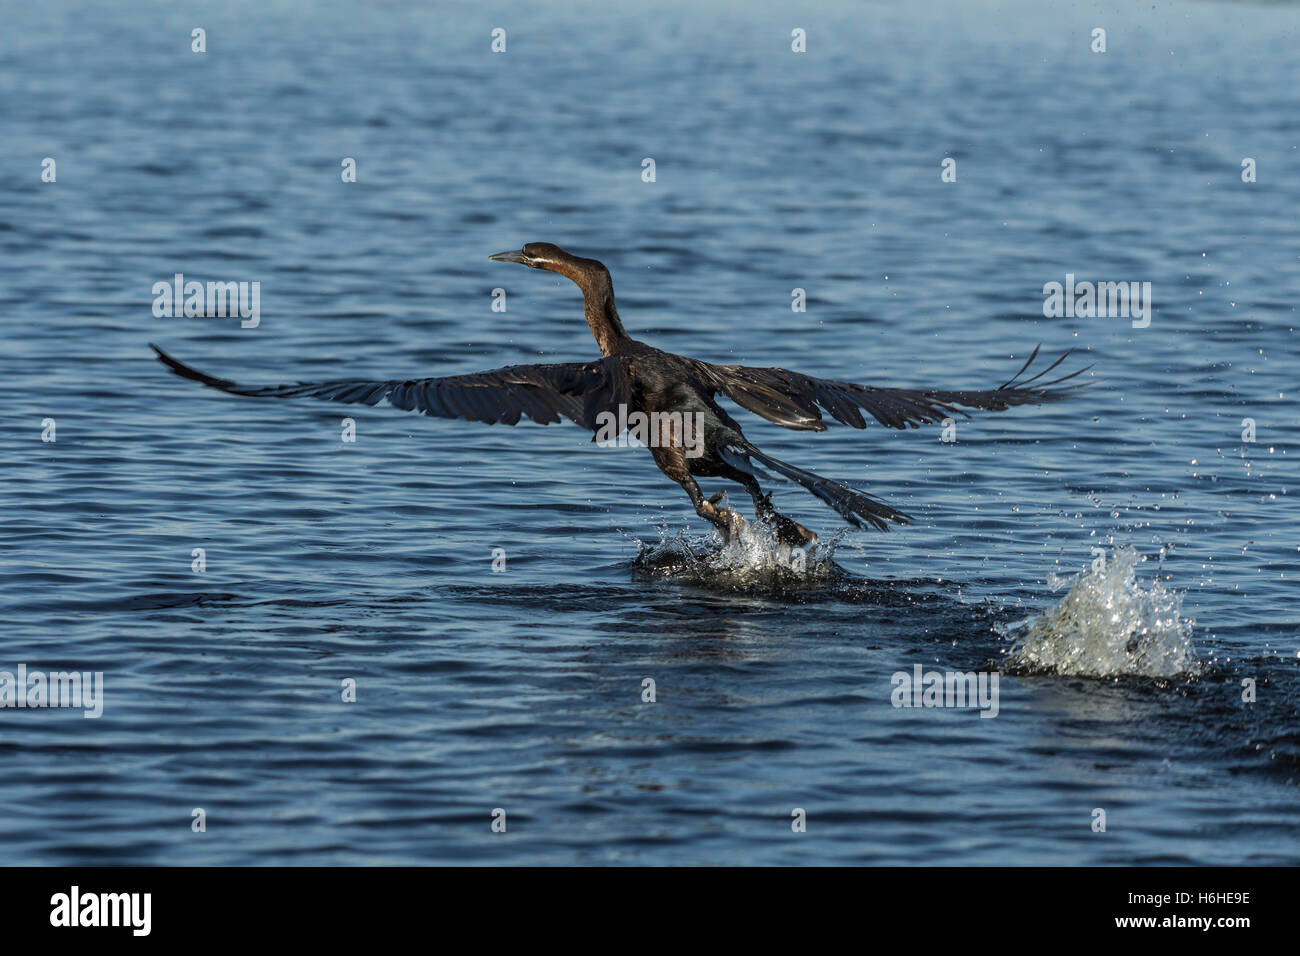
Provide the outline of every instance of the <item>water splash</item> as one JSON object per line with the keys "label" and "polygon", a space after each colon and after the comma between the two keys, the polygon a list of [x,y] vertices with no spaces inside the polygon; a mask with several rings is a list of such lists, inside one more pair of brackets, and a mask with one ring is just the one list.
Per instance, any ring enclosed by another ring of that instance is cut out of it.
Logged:
{"label": "water splash", "polygon": [[819,539],[806,549],[792,548],[777,542],[771,530],[758,522],[746,522],[737,535],[724,544],[716,531],[704,536],[692,535],[686,530],[672,532],[666,527],[660,527],[660,538],[656,543],[638,540],[639,552],[633,562],[636,571],[646,577],[668,579],[717,590],[759,591],[777,593],[823,587],[841,582],[849,576],[833,559],[835,549],[843,535],[842,531],[825,540]]}
{"label": "water splash", "polygon": [[1157,578],[1146,591],[1137,583],[1136,566],[1147,559],[1130,546],[1116,548],[1109,561],[1101,554],[1091,567],[1068,579],[1050,574],[1048,582],[1055,590],[1068,585],[1068,593],[1053,607],[1033,617],[1002,628],[1002,632],[1016,641],[1008,654],[1004,670],[1010,673],[1049,673],[1095,677],[1133,676],[1166,678],[1199,673],[1203,667],[1192,646],[1191,637],[1194,621],[1181,616],[1182,593],[1165,589]]}

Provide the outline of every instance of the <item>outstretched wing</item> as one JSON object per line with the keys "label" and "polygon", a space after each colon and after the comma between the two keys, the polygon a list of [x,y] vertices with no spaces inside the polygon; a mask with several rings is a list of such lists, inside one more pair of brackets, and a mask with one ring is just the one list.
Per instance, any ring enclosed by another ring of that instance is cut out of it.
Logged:
{"label": "outstretched wing", "polygon": [[1064,353],[1047,367],[1028,379],[1021,379],[1039,353],[1037,346],[1020,371],[1004,384],[992,390],[957,390],[882,388],[818,378],[779,368],[763,368],[695,362],[700,378],[716,392],[724,393],[743,408],[785,427],[798,430],[826,430],[820,411],[824,409],[837,421],[859,428],[867,427],[860,408],[886,427],[903,428],[938,422],[955,414],[969,417],[961,408],[1003,410],[1011,406],[1058,401],[1091,382],[1057,387],[1087,370],[1090,366],[1050,381],[1032,384],[1059,366],[1073,350]]}
{"label": "outstretched wing", "polygon": [[623,362],[614,356],[595,362],[513,366],[495,370],[451,377],[380,381],[351,380],[271,386],[245,386],[192,369],[151,344],[160,361],[178,375],[228,393],[252,397],[307,398],[374,405],[386,399],[394,407],[438,417],[514,425],[525,415],[540,424],[557,423],[564,417],[594,431],[597,415],[629,401],[629,382]]}

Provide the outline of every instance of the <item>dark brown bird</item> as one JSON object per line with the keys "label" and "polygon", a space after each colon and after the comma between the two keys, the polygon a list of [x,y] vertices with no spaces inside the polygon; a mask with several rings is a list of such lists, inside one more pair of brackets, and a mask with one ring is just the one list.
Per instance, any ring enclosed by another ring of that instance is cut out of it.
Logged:
{"label": "dark brown bird", "polygon": [[373,405],[385,399],[396,408],[442,417],[514,425],[525,415],[543,425],[567,418],[596,434],[618,435],[620,424],[642,417],[640,433],[661,472],[683,487],[698,513],[729,539],[744,521],[731,509],[719,507],[721,492],[706,499],[695,478],[716,477],[739,483],[752,497],[756,513],[784,544],[802,545],[816,538],[812,532],[776,511],[758,483],[767,469],[799,484],[836,510],[850,525],[887,530],[889,522],[908,524],[909,516],[866,493],[783,462],[757,449],[715,399],[724,394],[742,408],[787,428],[824,432],[823,409],[839,422],[865,429],[863,411],[886,427],[903,428],[938,422],[967,408],[995,410],[1062,399],[1086,383],[1059,387],[1086,369],[1028,387],[1061,364],[1069,352],[1032,377],[1020,380],[1038,354],[1037,347],[1013,379],[992,390],[957,390],[883,388],[819,378],[783,369],[714,364],[662,351],[628,336],[618,316],[609,272],[600,261],[574,256],[551,243],[529,243],[519,250],[489,257],[565,275],[583,291],[585,317],[604,358],[594,362],[515,366],[460,376],[384,381],[355,380],[248,387],[196,371],[152,346],[159,359],[178,375],[232,394],[255,397],[310,398]]}

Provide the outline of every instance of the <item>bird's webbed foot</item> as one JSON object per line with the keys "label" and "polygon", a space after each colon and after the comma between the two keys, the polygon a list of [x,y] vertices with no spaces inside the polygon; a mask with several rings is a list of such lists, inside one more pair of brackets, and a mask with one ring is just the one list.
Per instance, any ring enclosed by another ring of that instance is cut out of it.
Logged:
{"label": "bird's webbed foot", "polygon": [[779,544],[791,547],[806,547],[812,544],[817,538],[816,534],[793,520],[777,512],[771,504],[769,492],[756,501],[758,515],[773,532]]}
{"label": "bird's webbed foot", "polygon": [[780,544],[792,547],[807,547],[817,540],[816,534],[793,520],[774,511],[765,521],[773,531],[777,540]]}

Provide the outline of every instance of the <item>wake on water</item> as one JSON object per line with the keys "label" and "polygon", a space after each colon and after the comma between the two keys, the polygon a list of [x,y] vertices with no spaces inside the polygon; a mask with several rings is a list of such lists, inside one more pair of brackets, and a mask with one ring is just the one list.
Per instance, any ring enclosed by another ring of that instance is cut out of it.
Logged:
{"label": "wake on water", "polygon": [[778,592],[789,590],[814,589],[846,580],[851,576],[833,560],[834,551],[845,533],[837,534],[825,540],[819,539],[807,548],[794,548],[778,543],[773,534],[765,525],[747,521],[730,541],[720,544],[716,532],[699,538],[684,530],[673,533],[666,528],[660,529],[661,539],[657,542],[638,541],[639,552],[633,562],[634,567],[642,576],[677,580],[700,587],[722,590]]}
{"label": "wake on water", "polygon": [[[1049,575],[1048,582],[1054,590],[1069,589],[1055,605],[1018,623],[994,625],[994,630],[1013,641],[1001,669],[1010,675],[1051,674],[1105,678],[1126,676],[1152,678],[1194,677],[1205,670],[1190,640],[1195,622],[1181,615],[1182,593],[1166,589],[1156,578],[1147,589],[1137,580],[1137,566],[1147,560],[1131,546],[1121,546],[1072,577]],[[866,599],[899,598],[898,588],[933,587],[935,581],[870,582],[849,573],[834,561],[834,554],[846,531],[802,549],[781,545],[765,525],[748,521],[733,539],[722,544],[715,532],[702,537],[661,528],[658,542],[638,541],[639,552],[632,563],[637,573],[647,578],[671,580],[706,589],[790,597],[838,597],[857,603]]]}
{"label": "wake on water", "polygon": [[947,587],[932,580],[872,580],[852,573],[833,560],[838,546],[852,531],[845,528],[802,549],[782,544],[765,524],[748,520],[731,540],[724,543],[716,532],[695,536],[685,529],[674,531],[661,525],[657,542],[637,539],[638,553],[632,563],[634,573],[645,579],[669,581],[702,589],[800,603],[832,601],[876,607],[896,607],[953,602],[941,592]]}
{"label": "wake on water", "polygon": [[[1247,709],[1235,703],[1239,674],[1221,670],[1221,661],[1200,662],[1192,643],[1193,620],[1182,617],[1182,593],[1166,589],[1157,578],[1145,586],[1138,578],[1138,567],[1148,559],[1129,546],[1121,546],[1072,577],[1049,575],[1048,584],[1066,593],[1051,607],[1017,623],[1005,624],[1006,608],[980,602],[971,605],[952,591],[957,582],[930,580],[868,580],[843,569],[832,559],[843,533],[818,543],[803,554],[778,544],[766,527],[749,523],[733,541],[723,544],[715,532],[704,536],[661,528],[659,541],[640,541],[634,571],[644,578],[795,604],[826,601],[861,606],[864,626],[886,609],[886,617],[898,623],[898,610],[917,613],[918,632],[945,631],[944,638],[980,646],[967,648],[988,666],[1016,676],[1058,675],[1144,687],[1178,685],[1177,695],[1160,695],[1151,715],[1172,736],[1187,740],[1199,734],[1219,746],[1225,726],[1240,740],[1241,768],[1278,770],[1294,781],[1300,771],[1296,740],[1295,680],[1269,660],[1252,660],[1250,673],[1268,693]],[[990,629],[1011,642],[1000,665],[988,662]],[[834,631],[826,640],[852,639],[853,632]],[[1194,702],[1195,716],[1178,703],[1185,696]],[[904,627],[898,639],[909,641]]]}

